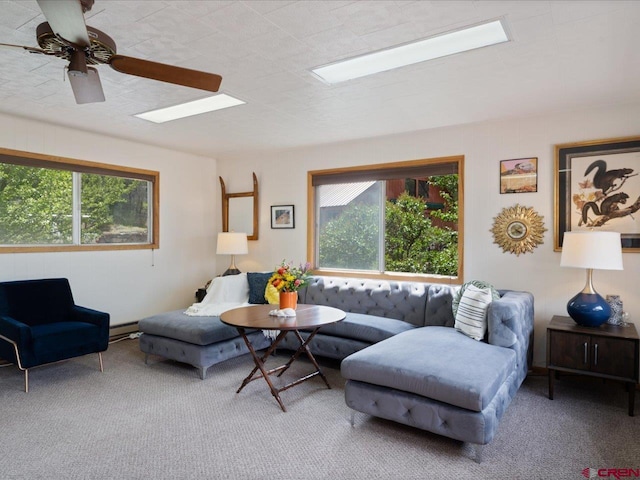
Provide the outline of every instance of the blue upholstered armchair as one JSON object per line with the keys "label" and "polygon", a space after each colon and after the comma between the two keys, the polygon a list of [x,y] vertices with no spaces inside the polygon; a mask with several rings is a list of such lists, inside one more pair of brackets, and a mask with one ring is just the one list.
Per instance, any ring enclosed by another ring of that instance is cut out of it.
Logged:
{"label": "blue upholstered armchair", "polygon": [[0,357],[15,364],[25,372],[25,392],[28,392],[28,373],[30,368],[91,353],[98,353],[100,371],[104,371],[101,352],[107,350],[109,335],[109,314],[93,310],[75,305],[68,280],[65,278],[0,282]]}

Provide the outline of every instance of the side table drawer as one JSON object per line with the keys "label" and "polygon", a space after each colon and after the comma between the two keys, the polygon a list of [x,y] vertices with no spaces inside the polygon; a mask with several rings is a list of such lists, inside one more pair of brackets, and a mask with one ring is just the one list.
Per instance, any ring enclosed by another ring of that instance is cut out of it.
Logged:
{"label": "side table drawer", "polygon": [[594,337],[592,340],[592,355],[591,369],[593,372],[631,380],[635,380],[635,342],[627,339],[618,339],[602,337]]}
{"label": "side table drawer", "polygon": [[589,353],[591,337],[588,335],[577,334],[555,331],[549,332],[549,366],[553,366],[581,370],[590,370]]}

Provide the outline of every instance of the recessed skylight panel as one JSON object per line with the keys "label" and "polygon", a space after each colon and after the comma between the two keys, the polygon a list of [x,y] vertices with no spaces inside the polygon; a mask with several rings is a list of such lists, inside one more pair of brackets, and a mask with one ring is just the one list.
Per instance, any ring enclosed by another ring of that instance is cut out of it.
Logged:
{"label": "recessed skylight panel", "polygon": [[219,94],[209,97],[173,106],[147,112],[136,114],[136,117],[156,123],[162,123],[178,119],[201,114],[240,105],[247,103],[226,94]]}
{"label": "recessed skylight panel", "polygon": [[348,59],[312,69],[312,72],[326,82],[332,84],[341,82],[414,64],[487,46],[510,41],[501,20],[495,20],[490,22],[447,33],[433,37]]}

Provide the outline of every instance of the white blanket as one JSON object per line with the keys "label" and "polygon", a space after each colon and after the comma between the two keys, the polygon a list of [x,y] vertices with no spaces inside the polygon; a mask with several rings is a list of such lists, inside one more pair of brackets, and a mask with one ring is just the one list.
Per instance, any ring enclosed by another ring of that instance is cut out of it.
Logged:
{"label": "white blanket", "polygon": [[228,310],[243,306],[248,306],[249,294],[249,287],[246,273],[239,273],[241,274],[214,278],[207,290],[207,293],[201,302],[192,304],[184,313],[190,316],[218,316]]}

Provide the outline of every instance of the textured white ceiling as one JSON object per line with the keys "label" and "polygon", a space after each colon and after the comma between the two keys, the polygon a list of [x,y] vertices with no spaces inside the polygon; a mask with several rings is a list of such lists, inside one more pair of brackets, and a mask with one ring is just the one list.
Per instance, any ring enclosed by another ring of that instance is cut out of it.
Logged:
{"label": "textured white ceiling", "polygon": [[[133,114],[207,96],[207,92],[121,74],[104,65],[98,68],[107,100],[100,104],[77,105],[64,74],[64,60],[27,53],[19,49],[0,48],[0,112],[22,116],[213,157],[333,142],[493,119],[532,115],[594,106],[640,102],[640,1],[504,1],[341,1],[337,0],[317,1],[131,1],[97,0],[86,16],[87,24],[107,32],[117,43],[119,54],[222,74],[221,91],[246,101],[246,105],[159,125],[134,118]],[[331,86],[318,81],[309,71],[312,67],[499,17],[505,18],[514,41]],[[45,20],[34,0],[0,1],[0,42],[36,46],[35,27]]]}

